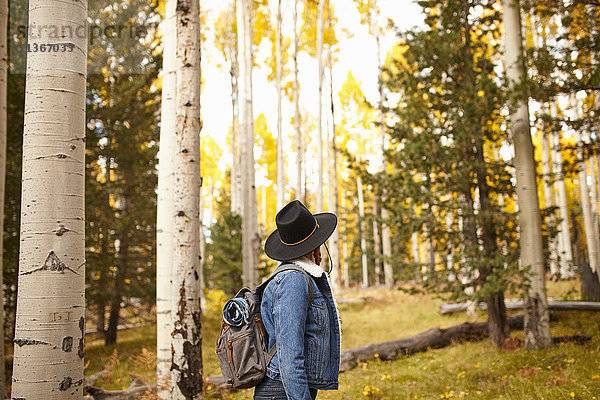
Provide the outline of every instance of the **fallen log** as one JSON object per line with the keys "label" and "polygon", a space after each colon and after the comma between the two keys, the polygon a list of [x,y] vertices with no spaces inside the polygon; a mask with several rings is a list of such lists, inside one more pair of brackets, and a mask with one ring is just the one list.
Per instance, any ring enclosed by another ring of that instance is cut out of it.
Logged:
{"label": "fallen log", "polygon": [[146,384],[137,377],[132,375],[132,382],[128,388],[121,390],[106,390],[86,385],[86,392],[95,400],[135,400],[142,396],[145,393],[149,391],[155,391],[158,385],[154,384]]}
{"label": "fallen log", "polygon": [[[549,301],[548,306],[550,310],[583,310],[600,311],[600,302],[586,302],[564,301]],[[454,304],[440,304],[440,313],[444,314],[467,311],[470,306],[470,303],[458,303]],[[523,309],[524,302],[520,300],[505,300],[506,309],[508,310]],[[487,310],[487,304],[484,302],[480,302],[476,306],[483,310]]]}
{"label": "fallen log", "polygon": [[[471,323],[467,322],[444,329],[438,328],[434,328],[406,338],[380,343],[373,343],[350,349],[343,350],[341,356],[340,371],[343,372],[353,369],[360,362],[364,362],[377,357],[382,360],[394,360],[402,356],[424,351],[431,348],[438,348],[445,347],[454,342],[461,342],[481,339],[488,336],[488,326],[487,322],[481,322]],[[524,314],[520,313],[507,318],[511,329],[523,329]]]}

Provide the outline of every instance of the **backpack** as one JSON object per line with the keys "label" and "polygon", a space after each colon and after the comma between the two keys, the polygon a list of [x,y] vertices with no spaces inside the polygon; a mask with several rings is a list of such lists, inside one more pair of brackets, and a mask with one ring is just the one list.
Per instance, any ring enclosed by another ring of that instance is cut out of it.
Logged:
{"label": "backpack", "polygon": [[260,308],[263,292],[269,282],[277,273],[289,270],[295,270],[303,273],[307,279],[309,291],[309,304],[313,299],[313,287],[309,275],[300,267],[290,264],[278,270],[254,290],[243,288],[230,301],[238,302],[242,299],[246,300],[248,305],[247,314],[244,312],[244,321],[238,326],[231,325],[225,322],[225,318],[223,318],[220,332],[217,339],[216,352],[219,360],[220,368],[226,383],[231,384],[236,389],[243,389],[252,387],[257,385],[262,381],[266,374],[267,367],[276,352],[276,344],[271,349],[267,349],[268,343],[268,337],[262,321]]}

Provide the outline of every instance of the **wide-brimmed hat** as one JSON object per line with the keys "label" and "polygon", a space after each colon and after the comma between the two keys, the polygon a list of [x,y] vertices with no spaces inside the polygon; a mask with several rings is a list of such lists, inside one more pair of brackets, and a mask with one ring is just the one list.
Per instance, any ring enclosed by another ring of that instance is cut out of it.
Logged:
{"label": "wide-brimmed hat", "polygon": [[313,215],[300,201],[294,200],[281,209],[276,216],[276,224],[277,228],[267,239],[265,243],[265,252],[267,256],[275,260],[282,261],[295,259],[300,257],[309,253],[321,245],[329,238],[336,228],[337,222],[337,218],[335,214],[331,213],[321,213]]}

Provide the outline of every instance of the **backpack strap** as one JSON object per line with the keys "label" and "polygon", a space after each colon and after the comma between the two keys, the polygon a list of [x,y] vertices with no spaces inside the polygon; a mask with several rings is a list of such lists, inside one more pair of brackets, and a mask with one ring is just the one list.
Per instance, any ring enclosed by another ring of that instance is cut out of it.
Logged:
{"label": "backpack strap", "polygon": [[257,286],[256,291],[262,296],[263,291],[271,280],[279,273],[288,270],[295,270],[303,273],[306,279],[308,284],[309,298],[309,305],[314,298],[314,293],[311,279],[306,271],[302,268],[293,264],[281,264],[273,273],[269,278]]}

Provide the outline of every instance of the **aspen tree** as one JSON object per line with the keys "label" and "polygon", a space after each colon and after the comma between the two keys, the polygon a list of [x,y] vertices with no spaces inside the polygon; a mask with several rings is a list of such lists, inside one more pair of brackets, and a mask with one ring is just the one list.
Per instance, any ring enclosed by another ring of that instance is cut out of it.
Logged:
{"label": "aspen tree", "polygon": [[[577,154],[579,174],[579,185],[584,226],[590,269],[594,272],[599,271],[600,265],[600,241],[598,237],[598,227],[597,222],[595,222],[590,200],[588,184],[587,183],[587,170],[583,147],[584,146],[580,132],[576,129],[574,133],[577,149]],[[576,98],[572,95],[571,102],[575,115],[576,119],[580,118],[578,102]]]}
{"label": "aspen tree", "polygon": [[[8,65],[7,42],[8,6],[8,0],[0,0],[0,343],[4,343],[4,305],[3,282],[3,247],[4,217],[5,179],[6,175],[6,150],[7,128],[7,73]],[[5,377],[5,367],[4,363],[0,363],[0,399],[6,398]],[[0,360],[4,360],[4,344],[0,347]]]}
{"label": "aspen tree", "polygon": [[[563,170],[563,165],[562,154],[559,131],[551,131],[551,142],[553,173],[556,180],[558,199],[558,203],[560,215],[559,232],[559,238],[560,257],[559,261],[560,275],[563,278],[569,278],[573,276],[572,265],[573,267],[573,257],[569,221],[569,213],[567,201],[567,196],[565,180]],[[551,115],[554,119],[558,113],[556,101],[551,103]]]}
{"label": "aspen tree", "polygon": [[[59,40],[53,39],[44,34],[28,37],[28,45],[39,49],[49,43],[65,48],[66,52],[54,51],[32,51],[27,53],[27,68],[23,142],[21,236],[12,384],[12,399],[81,399],[83,395],[84,338],[85,330],[85,253],[84,221],[85,119],[87,39],[84,35],[72,35]],[[29,27],[36,26],[58,26],[66,31],[77,32],[87,28],[87,1],[29,0]]]}
{"label": "aspen tree", "polygon": [[276,28],[276,36],[275,40],[276,44],[276,76],[277,98],[277,201],[276,205],[278,211],[285,205],[286,177],[285,166],[283,152],[282,114],[282,29],[282,19],[281,0],[277,0]]}
{"label": "aspen tree", "polygon": [[323,136],[322,132],[323,122],[323,92],[324,70],[323,50],[324,36],[324,14],[325,0],[319,0],[318,3],[317,30],[317,42],[316,46],[318,69],[318,106],[317,141],[317,159],[318,167],[316,208],[316,212],[323,212]]}
{"label": "aspen tree", "polygon": [[174,165],[176,154],[175,146],[176,134],[176,87],[177,83],[176,72],[177,68],[176,49],[177,44],[176,29],[176,0],[167,0],[165,6],[165,15],[163,41],[163,63],[160,142],[157,197],[157,287],[156,296],[157,318],[157,370],[158,396],[162,399],[167,399],[169,395],[171,356],[171,292],[174,244],[173,242],[174,204],[173,188],[175,183],[174,178]]}
{"label": "aspen tree", "polygon": [[[525,345],[528,350],[547,347],[551,346],[552,342],[550,334],[548,304],[547,303],[544,270],[545,266],[541,230],[541,219],[537,191],[535,163],[529,123],[529,114],[527,101],[521,100],[511,107],[511,129],[515,152],[514,158],[516,181],[516,191],[520,213],[519,217],[521,260],[524,266],[531,268],[528,278],[530,285],[525,297]],[[510,88],[514,88],[522,79],[526,75],[522,59],[523,52],[521,31],[520,8],[518,0],[502,0],[504,27],[505,57]]]}
{"label": "aspen tree", "polygon": [[[550,141],[548,129],[543,125],[541,130],[542,140],[542,178],[545,204],[545,208],[548,209],[554,207],[554,190],[552,182],[552,172],[550,156]],[[551,274],[554,278],[558,278],[560,274],[560,270],[558,262],[558,242],[557,237],[551,237],[548,242],[549,258],[548,263]],[[553,211],[552,213],[548,215],[548,223],[551,225],[555,225],[555,216]]]}
{"label": "aspen tree", "polygon": [[413,260],[413,263],[415,263],[415,277],[416,281],[421,281],[421,264],[420,257],[419,240],[417,231],[413,231],[411,235],[411,252]]}
{"label": "aspen tree", "polygon": [[303,143],[300,122],[301,117],[300,113],[299,90],[298,56],[300,45],[299,41],[300,41],[297,24],[298,16],[297,10],[298,0],[293,0],[293,24],[294,36],[293,40],[294,44],[293,51],[293,73],[294,77],[293,82],[294,119],[294,125],[296,141],[296,165],[297,179],[296,198],[304,200],[304,194],[302,182],[303,162]]}
{"label": "aspen tree", "polygon": [[[550,133],[546,122],[542,120],[540,132],[541,136],[542,147],[541,151],[542,155],[542,182],[545,205],[545,209],[551,209],[554,205],[554,192],[552,180],[552,172],[550,156]],[[554,279],[558,279],[560,273],[558,261],[558,242],[557,237],[548,237],[548,248],[549,256],[548,263],[551,275]],[[546,47],[545,33],[543,33],[545,28],[542,23],[542,34],[539,34],[538,29],[539,20],[535,13],[535,9],[532,7],[529,14],[531,23],[531,28],[533,40],[533,46],[542,48]],[[555,215],[553,211],[547,215],[548,225],[555,226]],[[542,111],[547,114],[549,110],[548,104],[542,104]]]}
{"label": "aspen tree", "polygon": [[242,229],[243,281],[245,286],[254,287],[258,282],[258,253],[257,248],[259,243],[257,205],[255,182],[254,156],[253,152],[254,144],[254,134],[252,106],[252,31],[251,2],[247,0],[237,0],[236,4],[239,71],[239,126],[241,161],[242,179]]}
{"label": "aspen tree", "polygon": [[[384,281],[387,288],[392,288],[394,284],[393,271],[391,261],[391,238],[390,227],[388,223],[389,213],[385,203],[385,189],[381,198],[381,216],[382,220],[381,227],[383,262]],[[385,116],[384,109],[384,99],[383,70],[384,66],[381,60],[381,47],[380,38],[378,34],[377,39],[377,49],[379,64],[379,92],[380,96],[379,107],[379,116],[381,148],[380,150],[381,164],[381,171],[385,173],[387,161],[384,153],[386,148]]]}
{"label": "aspen tree", "polygon": [[172,331],[171,400],[187,400],[202,399],[202,389],[201,306],[198,293],[199,281],[199,225],[200,165],[200,132],[201,128],[200,105],[201,70],[199,0],[178,0],[176,10],[176,83],[176,124],[174,196],[173,233],[174,231],[173,270],[171,292],[171,309]]}
{"label": "aspen tree", "polygon": [[[329,161],[330,163],[328,170],[329,174],[328,178],[329,182],[329,207],[335,215],[339,215],[339,189],[337,153],[337,148],[336,144],[337,134],[335,120],[335,114],[333,94],[333,58],[332,43],[328,45],[329,94],[329,105],[330,113],[328,113],[328,126],[331,120],[331,138],[328,142]],[[340,256],[339,239],[339,230],[335,229],[329,240],[332,263],[339,265]],[[330,278],[334,290],[338,290],[341,285],[341,275],[339,270],[333,264]],[[332,28],[332,12],[331,3],[327,3],[329,7],[328,11],[327,28],[330,32]]]}
{"label": "aspen tree", "polygon": [[366,239],[366,228],[364,220],[364,196],[363,192],[362,181],[360,177],[356,177],[356,181],[358,197],[359,216],[360,222],[360,240],[361,254],[362,276],[362,287],[365,288],[369,287],[368,272],[367,256]]}

